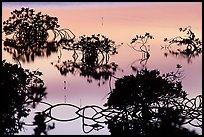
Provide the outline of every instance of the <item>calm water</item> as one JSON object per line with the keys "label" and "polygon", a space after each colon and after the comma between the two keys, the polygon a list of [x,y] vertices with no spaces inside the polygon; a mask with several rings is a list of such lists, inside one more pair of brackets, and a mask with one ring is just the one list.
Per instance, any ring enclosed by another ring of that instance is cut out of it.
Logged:
{"label": "calm water", "polygon": [[[141,53],[135,51],[127,45],[131,42],[132,38],[136,35],[143,35],[148,31],[155,39],[147,41],[150,46],[150,53],[151,55],[146,64],[146,67],[150,69],[158,69],[162,73],[173,71],[176,71],[176,65],[180,63],[183,67],[185,77],[182,82],[184,90],[188,93],[190,98],[202,93],[202,60],[201,56],[192,59],[192,62],[188,63],[186,58],[170,56],[166,57],[164,55],[164,50],[161,50],[161,46],[165,44],[163,41],[164,37],[171,38],[180,35],[178,28],[183,27],[191,26],[193,31],[202,42],[202,2],[190,3],[128,3],[30,3],[26,3],[20,2],[18,3],[2,3],[2,21],[7,20],[10,15],[10,12],[16,9],[20,9],[22,6],[32,8],[37,12],[41,11],[44,14],[58,17],[59,23],[61,28],[69,28],[75,34],[77,38],[82,35],[89,36],[93,34],[102,34],[113,40],[118,44],[123,42],[124,44],[118,48],[118,54],[111,56],[109,62],[114,62],[118,64],[120,69],[116,72],[115,76],[120,77],[134,73],[130,67],[132,63],[139,68],[143,68],[139,61],[135,61],[141,58]],[[102,106],[107,100],[106,94],[110,92],[108,81],[107,81],[99,87],[98,85],[99,81],[93,81],[90,83],[87,82],[87,78],[80,77],[78,73],[74,75],[70,74],[66,76],[62,76],[58,70],[51,63],[57,63],[59,54],[61,53],[57,52],[48,57],[37,57],[34,62],[30,62],[22,63],[23,68],[27,68],[31,70],[38,70],[43,72],[42,80],[43,79],[47,88],[47,97],[44,101],[51,103],[49,104],[66,103],[76,104],[77,106],[96,105]],[[56,128],[48,132],[48,134],[67,134],[71,135],[80,134],[85,134],[82,130],[82,122],[80,118],[70,122],[63,122],[52,121],[56,123]],[[53,115],[59,118],[65,119],[75,116],[69,112],[71,112],[70,108],[60,107],[53,110]],[[62,50],[61,62],[71,59],[72,53]],[[14,63],[10,54],[6,52],[2,50],[2,59],[6,59],[9,62]],[[110,134],[106,127],[98,131],[93,131],[88,134]],[[33,134],[32,127],[25,127],[25,131],[20,132],[20,134]],[[29,118],[25,119],[26,123],[31,123],[33,118],[32,113]],[[44,109],[48,106],[43,105],[39,105],[35,111]],[[114,88],[114,78],[111,82],[112,88]],[[197,131],[201,134],[201,130],[198,127]],[[66,81],[66,89],[64,89],[65,86],[64,81]]]}

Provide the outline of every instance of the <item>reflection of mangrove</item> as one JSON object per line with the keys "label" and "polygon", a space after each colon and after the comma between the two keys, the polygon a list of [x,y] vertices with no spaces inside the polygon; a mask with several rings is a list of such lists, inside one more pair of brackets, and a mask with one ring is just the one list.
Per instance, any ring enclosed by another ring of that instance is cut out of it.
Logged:
{"label": "reflection of mangrove", "polygon": [[[57,52],[59,46],[59,42],[63,40],[72,41],[75,37],[75,35],[68,29],[59,29],[58,21],[57,17],[53,17],[46,15],[42,15],[40,11],[36,14],[35,14],[33,9],[25,8],[21,8],[21,10],[14,10],[11,14],[12,16],[7,20],[3,22],[3,31],[6,35],[6,36],[10,35],[11,38],[6,38],[4,41],[4,50],[8,51],[9,53],[13,54],[13,58],[16,59],[25,61],[25,60],[29,62],[30,60],[34,61],[34,57],[37,56],[44,56],[45,54],[48,56],[53,52]],[[52,34],[48,32],[53,32],[53,37],[52,42],[48,42],[48,37]]]}
{"label": "reflection of mangrove", "polygon": [[88,64],[85,62],[74,62],[70,60],[66,61],[64,61],[64,62],[60,64],[56,64],[55,67],[60,71],[61,75],[65,75],[65,76],[69,73],[74,74],[79,73],[80,76],[87,77],[87,80],[89,83],[92,82],[92,77],[95,80],[99,80],[99,81],[98,85],[100,86],[100,79],[105,80],[101,82],[104,84],[106,80],[108,80],[110,76],[113,76],[117,70],[118,69],[118,65],[113,62],[108,64]]}
{"label": "reflection of mangrove", "polygon": [[[150,46],[151,45],[146,45],[146,44],[148,41],[148,39],[154,39],[153,36],[146,32],[144,36],[140,35],[136,35],[135,38],[133,38],[130,44],[132,45],[127,45],[136,51],[139,52],[143,53],[142,54],[142,55],[141,59],[138,59],[131,63],[131,66],[133,70],[137,67],[134,66],[135,63],[139,61],[143,68],[145,66],[150,56],[150,52],[149,54],[150,48],[149,50]],[[139,43],[140,47],[138,49],[137,46]]]}
{"label": "reflection of mangrove", "polygon": [[[190,63],[192,58],[194,58],[202,53],[202,42],[198,39],[200,38],[196,38],[194,33],[192,31],[190,26],[189,26],[185,28],[179,28],[180,32],[186,32],[187,36],[183,37],[179,36],[169,39],[165,38],[164,41],[169,43],[169,45],[167,45],[164,47],[162,47],[162,49],[164,48],[169,51],[168,52],[163,54],[168,57],[168,53],[170,54],[175,56],[179,56],[185,58],[187,58],[188,63]],[[172,46],[173,44],[179,48],[176,50],[171,48],[173,48]]]}
{"label": "reflection of mangrove", "polygon": [[26,62],[34,61],[34,58],[38,56],[40,57],[43,56],[47,56],[47,57],[51,55],[51,53],[57,52],[58,51],[58,47],[59,47],[56,43],[52,42],[46,42],[42,45],[38,47],[33,47],[31,50],[31,48],[27,46],[22,48],[21,46],[17,46],[14,41],[10,39],[6,39],[4,43],[4,50],[5,50],[11,54],[12,54],[14,60],[20,60],[24,62],[28,61]]}
{"label": "reflection of mangrove", "polygon": [[138,68],[140,68],[135,65],[137,61],[138,62],[139,62],[140,65],[142,65],[142,68],[146,68],[145,67],[149,58],[143,58],[135,60],[131,63],[131,68],[133,71],[137,71]]}
{"label": "reflection of mangrove", "polygon": [[[183,77],[180,70],[181,66],[177,65],[178,70],[176,72],[172,72],[161,75],[159,71],[155,70],[150,71],[146,69],[142,69],[141,71],[137,71],[136,75],[125,76],[122,78],[117,80],[115,84],[115,89],[112,90],[108,99],[108,102],[102,107],[94,105],[79,107],[75,105],[71,104],[58,104],[52,105],[45,102],[40,102],[48,105],[48,108],[44,109],[40,114],[44,116],[44,124],[45,124],[53,120],[63,122],[67,122],[82,118],[82,128],[84,133],[88,133],[94,130],[98,130],[103,129],[105,124],[107,124],[112,136],[113,135],[196,135],[197,133],[186,128],[183,126],[188,124],[194,127],[202,128],[202,97],[203,96],[199,95],[191,99],[187,98],[187,94],[182,88],[180,78]],[[73,107],[77,111],[72,111],[76,114],[74,117],[63,119],[57,118],[53,116],[53,109],[62,106]],[[86,113],[88,110],[92,112],[91,114]],[[31,126],[37,126],[34,122]]]}
{"label": "reflection of mangrove", "polygon": [[13,65],[3,60],[2,64],[1,75],[2,79],[1,84],[1,90],[3,93],[1,96],[1,101],[4,103],[1,103],[0,120],[0,134],[3,135],[12,135],[19,132],[23,127],[24,123],[22,120],[23,117],[27,117],[29,115],[30,111],[29,107],[35,108],[36,106],[46,95],[43,79],[42,81],[39,76],[43,75],[42,74],[41,72],[37,71],[29,72],[29,70],[24,69],[20,67],[16,64]]}
{"label": "reflection of mangrove", "polygon": [[[61,63],[58,62],[55,66],[60,71],[61,75],[65,75],[65,76],[69,73],[73,74],[77,73],[81,76],[87,77],[88,79],[87,80],[89,83],[92,82],[92,78],[99,81],[102,79],[105,80],[101,83],[105,83],[105,81],[109,79],[110,76],[114,75],[117,69],[118,69],[118,65],[113,62],[108,64],[110,56],[111,55],[117,54],[117,49],[114,41],[110,40],[104,36],[99,34],[97,35],[92,35],[91,37],[81,36],[79,41],[72,44],[68,44],[64,43],[63,45],[63,49],[69,50],[73,50],[74,52],[72,56],[74,61],[70,60],[64,61]],[[81,58],[79,62],[75,61],[80,57],[81,54]],[[98,83],[100,87],[100,82]]]}

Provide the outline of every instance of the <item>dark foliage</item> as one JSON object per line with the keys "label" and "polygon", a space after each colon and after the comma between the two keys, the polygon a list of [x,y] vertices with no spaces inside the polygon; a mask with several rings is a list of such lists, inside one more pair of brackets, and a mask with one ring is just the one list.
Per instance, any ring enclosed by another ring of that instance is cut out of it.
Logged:
{"label": "dark foliage", "polygon": [[46,95],[46,87],[44,87],[44,83],[42,79],[38,78],[43,74],[41,72],[37,71],[30,72],[29,70],[21,68],[16,64],[12,65],[4,60],[1,64],[2,67],[1,72],[1,79],[2,77],[1,86],[1,90],[3,93],[1,96],[1,101],[4,103],[1,103],[0,120],[0,134],[3,135],[12,135],[19,132],[23,127],[22,127],[24,123],[23,124],[22,118],[28,116],[30,111],[29,107],[35,108],[39,101],[40,102]]}
{"label": "dark foliage", "polygon": [[82,56],[83,55],[81,60],[84,62],[89,62],[89,64],[93,63],[91,64],[97,63],[99,55],[102,55],[102,60],[106,59],[105,60],[107,63],[109,59],[110,54],[111,55],[117,54],[117,50],[115,42],[102,35],[98,34],[97,35],[93,35],[89,37],[90,36],[80,36],[79,41],[73,44],[78,47],[79,47],[80,52],[82,52]]}
{"label": "dark foliage", "polygon": [[45,42],[43,45],[39,46],[33,48],[27,47],[16,46],[15,41],[14,41],[11,39],[6,39],[6,41],[4,43],[4,50],[12,54],[13,59],[19,61],[25,62],[29,62],[33,61],[34,63],[35,57],[39,56],[37,57],[47,56],[47,57],[51,55],[51,53],[54,53],[58,51],[58,47],[59,47],[56,42]]}
{"label": "dark foliage", "polygon": [[41,12],[36,13],[38,14],[33,13],[36,12],[32,9],[26,8],[21,8],[21,10],[15,10],[12,12],[11,13],[12,16],[7,20],[3,22],[3,29],[6,35],[14,34],[13,35],[13,41],[14,39],[16,43],[14,44],[17,46],[21,46],[33,48],[36,46],[42,46],[46,41],[48,37],[48,30],[52,30],[59,27],[57,17],[51,17],[47,15],[42,15]]}
{"label": "dark foliage", "polygon": [[[186,92],[182,89],[181,80],[183,77],[181,70],[182,66],[178,64],[176,72],[172,72],[161,75],[158,70],[152,70],[150,71],[144,68],[135,75],[126,76],[116,81],[115,87],[110,94],[108,101],[103,108],[96,105],[88,105],[83,107],[79,107],[73,104],[63,103],[52,105],[48,103],[42,102],[50,106],[41,112],[37,112],[34,124],[38,126],[35,129],[35,134],[39,135],[43,133],[46,135],[48,130],[53,129],[55,125],[47,126],[46,123],[52,120],[64,122],[67,122],[82,118],[82,127],[84,133],[89,133],[94,130],[98,131],[106,127],[102,125],[108,124],[108,127],[112,135],[169,135],[173,136],[198,135],[194,130],[191,131],[182,125],[189,124],[194,127],[198,127],[202,128],[202,95],[199,95],[194,98],[189,99]],[[52,109],[62,106],[68,106],[76,109],[74,118],[59,119],[51,115]],[[89,114],[85,113],[86,110],[92,110],[93,113]]]}
{"label": "dark foliage", "polygon": [[181,127],[187,117],[182,106],[182,102],[187,98],[187,93],[182,89],[182,85],[179,79],[182,78],[181,72],[178,70],[182,67],[177,64],[178,71],[174,73],[175,72],[168,73],[161,75],[158,70],[151,70],[144,69],[137,71],[136,75],[125,76],[115,82],[115,88],[110,94],[108,101],[105,105],[110,109],[115,109],[121,112],[119,115],[116,115],[107,122],[110,131],[112,135],[179,135],[196,134],[196,133],[189,131],[185,128]]}
{"label": "dark foliage", "polygon": [[148,39],[153,39],[155,38],[151,35],[149,34],[151,33],[146,32],[144,36],[140,35],[136,35],[135,38],[132,39],[131,44],[135,43],[135,44],[139,43],[143,45],[147,43]]}

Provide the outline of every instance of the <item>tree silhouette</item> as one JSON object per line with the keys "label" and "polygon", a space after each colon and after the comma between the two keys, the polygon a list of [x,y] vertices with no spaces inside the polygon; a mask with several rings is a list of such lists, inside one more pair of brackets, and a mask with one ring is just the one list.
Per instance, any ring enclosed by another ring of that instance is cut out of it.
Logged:
{"label": "tree silhouette", "polygon": [[45,97],[47,93],[45,92],[46,88],[43,81],[39,76],[43,75],[42,74],[41,72],[37,71],[30,72],[29,70],[21,68],[21,67],[16,64],[13,65],[3,60],[1,64],[2,67],[1,72],[2,81],[1,84],[1,90],[4,94],[1,95],[1,99],[3,103],[1,103],[0,120],[0,134],[3,135],[12,135],[19,132],[23,127],[24,122],[22,120],[23,117],[27,117],[28,116],[30,111],[29,107],[35,108],[38,103],[39,102]]}
{"label": "tree silhouette", "polygon": [[145,68],[136,71],[136,75],[132,75],[126,76],[117,80],[115,84],[115,88],[111,92],[107,102],[105,105],[110,109],[115,109],[121,112],[120,115],[116,115],[107,121],[108,127],[112,135],[176,135],[197,134],[193,131],[190,131],[182,126],[187,118],[182,102],[187,98],[187,93],[182,89],[182,85],[180,79],[182,78],[182,74],[180,70],[181,66],[177,64],[177,71],[168,73],[161,75],[158,70],[148,70]]}
{"label": "tree silhouette", "polygon": [[[3,33],[7,34],[5,35],[8,36],[12,37],[10,38],[6,38],[4,41],[4,50],[8,51],[9,53],[13,54],[13,58],[18,60],[27,61],[29,62],[30,60],[34,61],[34,57],[37,56],[44,56],[45,54],[48,56],[53,52],[57,51],[59,46],[60,46],[61,41],[67,40],[68,41],[72,41],[75,37],[75,35],[68,29],[59,29],[60,25],[58,25],[58,18],[56,17],[52,17],[48,15],[44,15],[40,12],[39,12],[35,14],[35,11],[32,9],[22,7],[21,10],[15,10],[11,13],[11,17],[7,20],[3,22]],[[49,31],[53,32],[54,36],[51,42],[47,41],[50,33],[47,31]]]}
{"label": "tree silhouette", "polygon": [[[132,71],[133,70],[135,71],[137,69],[134,64],[134,63],[139,62],[141,63],[139,64],[143,66],[141,67],[145,67],[146,64],[150,56],[150,52],[149,54],[150,49],[150,45],[146,45],[148,41],[148,39],[154,39],[154,38],[150,33],[146,32],[144,36],[142,35],[136,35],[132,40],[130,44],[132,45],[127,45],[130,47],[135,50],[135,51],[140,52],[142,53],[142,57],[139,59],[134,60],[131,64]],[[138,47],[139,44],[139,49]]]}
{"label": "tree silhouette", "polygon": [[[170,44],[163,47],[162,45],[162,50],[164,47],[167,51],[168,49],[169,54],[177,56],[180,56],[184,58],[187,58],[188,63],[192,62],[191,61],[191,58],[198,56],[202,53],[202,42],[198,39],[200,38],[196,38],[195,35],[191,29],[191,26],[189,26],[185,28],[179,28],[179,31],[182,32],[186,32],[186,35],[188,35],[183,37],[179,36],[175,37],[170,39],[164,38],[164,42],[168,42]],[[173,48],[172,45],[176,45],[178,48],[177,50],[171,49]],[[165,56],[168,56],[168,53],[164,53]]]}
{"label": "tree silhouette", "polygon": [[117,49],[116,45],[114,41],[109,39],[106,36],[98,34],[97,35],[93,35],[89,37],[90,36],[81,36],[79,37],[79,41],[77,41],[74,45],[79,47],[82,54],[83,55],[81,60],[85,62],[89,62],[87,63],[92,64],[98,63],[98,59],[99,55],[102,55],[102,57],[101,61],[103,61],[105,60],[107,64],[110,55],[118,54],[117,53]]}
{"label": "tree silhouette", "polygon": [[[117,54],[117,47],[115,44],[115,42],[102,35],[98,34],[99,35],[85,36],[80,36],[80,40],[76,41],[71,45],[63,45],[64,49],[69,50],[73,50],[74,52],[72,56],[74,61],[70,60],[64,61],[62,63],[58,63],[54,65],[60,72],[61,74],[66,76],[69,73],[74,74],[78,72],[80,76],[87,77],[87,80],[89,83],[92,82],[92,79],[99,80],[98,86],[99,85],[100,87],[100,82],[101,78],[102,80],[103,85],[107,79],[108,80],[110,76],[114,75],[117,70],[119,69],[117,64],[114,62],[108,63],[109,61],[110,56],[113,55]],[[76,59],[80,57],[81,54],[81,57],[79,61]]]}
{"label": "tree silhouette", "polygon": [[[135,51],[142,52],[142,58],[144,58],[148,59],[150,56],[149,51],[148,53],[149,49],[146,47],[150,47],[150,45],[146,45],[146,44],[148,41],[148,39],[154,39],[154,38],[150,33],[146,32],[144,36],[140,35],[136,35],[132,40],[130,44],[131,44],[130,48],[131,46]],[[139,49],[137,48],[136,48],[139,43],[140,45]]]}

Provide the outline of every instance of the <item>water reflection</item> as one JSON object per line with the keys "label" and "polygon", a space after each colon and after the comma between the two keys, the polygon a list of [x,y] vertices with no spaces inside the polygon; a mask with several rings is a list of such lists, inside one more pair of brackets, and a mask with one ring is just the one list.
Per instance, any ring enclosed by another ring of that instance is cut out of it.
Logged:
{"label": "water reflection", "polygon": [[[169,43],[168,45],[162,46],[162,49],[164,49],[168,51],[168,53],[163,54],[167,57],[169,52],[169,54],[170,54],[177,57],[178,56],[183,57],[181,58],[187,59],[187,62],[190,63],[192,62],[192,58],[194,58],[202,53],[202,42],[198,39],[200,38],[196,38],[194,33],[191,29],[191,26],[189,26],[185,28],[179,28],[179,31],[182,32],[186,32],[186,36],[180,37],[182,36],[178,36],[170,39],[165,38],[164,41]],[[177,50],[172,46],[174,46],[179,48]]]}
{"label": "water reflection", "polygon": [[[84,133],[89,133],[94,130],[98,131],[99,130],[103,129],[105,124],[107,124],[112,136],[113,135],[175,135],[198,135],[193,129],[192,131],[182,126],[188,124],[189,124],[195,128],[202,128],[202,97],[203,96],[199,95],[194,98],[189,99],[186,92],[182,88],[181,80],[183,77],[181,69],[182,68],[178,63],[176,72],[171,72],[164,74],[160,74],[159,70],[153,70],[143,69],[136,72],[136,75],[125,76],[117,80],[115,84],[115,89],[112,90],[108,99],[107,103],[102,107],[95,105],[87,105],[83,107],[79,107],[73,104],[66,103],[62,103],[53,105],[48,103],[48,107],[37,115],[42,120],[38,123],[38,127],[41,128],[43,133],[47,135],[47,132],[44,132],[46,128],[46,123],[52,120],[63,122],[68,122],[73,121],[77,119],[82,118],[82,128]],[[69,118],[68,114],[66,119],[58,118],[52,115],[53,109],[62,106],[73,107],[75,111],[68,113],[74,113],[74,117]],[[51,120],[45,121],[45,120],[47,116]],[[88,110],[93,112],[91,113],[87,113]],[[54,128],[53,124],[50,128]],[[86,128],[89,127],[89,130]]]}
{"label": "water reflection", "polygon": [[37,126],[34,128],[34,131],[35,135],[41,135],[43,133],[45,135],[49,134],[47,133],[50,129],[51,130],[55,128],[55,124],[54,122],[51,126],[50,123],[48,126],[45,121],[47,117],[45,113],[41,112],[36,112],[36,116],[35,114],[33,125]]}
{"label": "water reflection", "polygon": [[[87,77],[87,81],[91,84],[92,80],[93,79],[100,82],[98,83],[99,87],[102,79],[102,84],[104,84],[106,80],[108,80],[110,76],[113,76],[118,69],[119,71],[118,65],[114,62],[109,63],[109,59],[111,55],[113,55],[117,54],[117,46],[114,41],[113,41],[102,35],[98,34],[97,35],[87,36],[80,36],[78,41],[75,41],[72,45],[64,43],[63,48],[67,50],[68,51],[73,50],[74,52],[72,56],[74,60],[68,60],[61,63],[58,60],[58,63],[54,65],[60,72],[61,74],[66,76],[69,73],[74,74],[79,73],[79,76]],[[76,60],[80,57],[80,61]]]}

